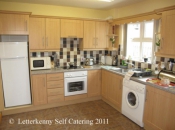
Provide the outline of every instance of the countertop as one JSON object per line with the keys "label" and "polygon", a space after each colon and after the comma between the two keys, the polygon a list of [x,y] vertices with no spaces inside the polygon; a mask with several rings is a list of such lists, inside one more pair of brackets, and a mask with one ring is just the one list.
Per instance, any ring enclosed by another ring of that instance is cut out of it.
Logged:
{"label": "countertop", "polygon": [[[118,72],[115,71],[110,68],[114,68],[113,66],[99,65],[95,65],[93,66],[85,66],[85,68],[73,69],[67,69],[59,68],[55,69],[43,70],[39,70],[31,71],[31,75],[42,74],[58,73],[67,72],[82,71],[95,70],[102,69],[107,70],[111,72],[119,75],[124,77],[126,73]],[[151,82],[147,82],[145,81],[149,78],[155,78],[155,76],[151,76],[149,77],[131,77],[131,80],[147,85],[163,90],[169,92],[173,94],[175,94],[175,87],[171,88],[165,88],[156,84],[150,83]],[[117,68],[116,66],[115,68]]]}

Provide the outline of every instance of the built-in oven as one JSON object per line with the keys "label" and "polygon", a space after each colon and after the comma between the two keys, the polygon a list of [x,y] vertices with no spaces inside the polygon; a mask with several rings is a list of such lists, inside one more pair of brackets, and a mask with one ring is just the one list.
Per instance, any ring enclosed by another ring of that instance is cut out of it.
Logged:
{"label": "built-in oven", "polygon": [[87,93],[87,71],[77,71],[75,72],[65,72],[64,75],[64,90],[65,96],[69,96],[74,95]]}

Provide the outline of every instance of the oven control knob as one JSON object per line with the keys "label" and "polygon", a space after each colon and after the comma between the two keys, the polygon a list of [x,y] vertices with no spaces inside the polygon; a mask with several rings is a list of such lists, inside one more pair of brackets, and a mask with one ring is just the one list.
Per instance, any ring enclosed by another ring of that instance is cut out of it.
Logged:
{"label": "oven control knob", "polygon": [[68,77],[70,77],[70,74],[67,74]]}
{"label": "oven control knob", "polygon": [[70,77],[72,77],[72,74],[70,74]]}
{"label": "oven control knob", "polygon": [[81,74],[84,75],[85,75],[85,73]]}

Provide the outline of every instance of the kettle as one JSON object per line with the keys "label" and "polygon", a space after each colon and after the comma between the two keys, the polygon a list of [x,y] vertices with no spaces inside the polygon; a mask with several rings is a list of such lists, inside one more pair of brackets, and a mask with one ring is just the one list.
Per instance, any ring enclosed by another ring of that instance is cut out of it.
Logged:
{"label": "kettle", "polygon": [[118,60],[117,56],[113,56],[112,61],[112,66],[117,66],[118,64]]}

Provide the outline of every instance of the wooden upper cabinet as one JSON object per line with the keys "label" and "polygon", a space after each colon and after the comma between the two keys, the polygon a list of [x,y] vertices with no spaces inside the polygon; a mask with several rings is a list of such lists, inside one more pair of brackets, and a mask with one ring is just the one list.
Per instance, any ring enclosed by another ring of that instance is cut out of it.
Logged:
{"label": "wooden upper cabinet", "polygon": [[107,32],[108,28],[106,27],[108,27],[106,22],[96,22],[96,30],[95,28],[96,32],[96,48],[100,49],[104,49],[107,48],[107,34],[108,30]]}
{"label": "wooden upper cabinet", "polygon": [[107,39],[108,27],[106,22],[102,22],[90,21],[84,21],[84,36],[83,41],[80,45],[80,49],[106,49],[107,47]]}
{"label": "wooden upper cabinet", "polygon": [[33,50],[40,50],[44,49],[51,50],[58,50],[60,47],[60,21],[59,19],[43,18],[35,18],[31,17],[30,20],[30,26],[29,39],[30,49]]}
{"label": "wooden upper cabinet", "polygon": [[84,21],[84,33],[83,44],[83,48],[90,49],[95,48],[96,37],[95,32],[95,22],[93,21]]}
{"label": "wooden upper cabinet", "polygon": [[156,55],[160,53],[162,57],[163,56],[173,58],[175,58],[175,49],[174,51],[175,45],[175,36],[174,38],[175,30],[175,10],[170,10],[172,11],[167,11],[163,12],[162,19],[161,34],[162,39],[161,42],[160,52],[156,53]]}
{"label": "wooden upper cabinet", "polygon": [[88,97],[100,96],[101,94],[101,70],[91,70],[93,71],[88,71]]}
{"label": "wooden upper cabinet", "polygon": [[52,19],[46,18],[46,49],[59,49],[60,47],[60,20],[58,19]]}
{"label": "wooden upper cabinet", "polygon": [[61,19],[61,37],[65,38],[70,37],[84,38],[83,37],[83,21],[81,20],[73,20]]}
{"label": "wooden upper cabinet", "polygon": [[146,91],[147,89],[146,97],[144,113],[144,126],[146,130],[174,130],[175,128],[175,122],[174,124],[175,116],[175,103],[174,105],[175,99],[175,95],[168,92],[166,92],[162,90],[149,86],[147,86]]}
{"label": "wooden upper cabinet", "polygon": [[30,22],[29,27],[30,28],[29,33],[29,45],[30,49],[40,49],[38,50],[43,49],[45,49],[45,18],[30,18]]}
{"label": "wooden upper cabinet", "polygon": [[32,90],[33,94],[33,104],[36,105],[47,104],[47,88],[46,79],[46,75],[44,74],[42,75],[32,75],[32,88],[33,92]]}
{"label": "wooden upper cabinet", "polygon": [[29,15],[17,14],[6,14],[0,13],[0,34],[4,34],[19,35],[28,35],[29,33]]}

